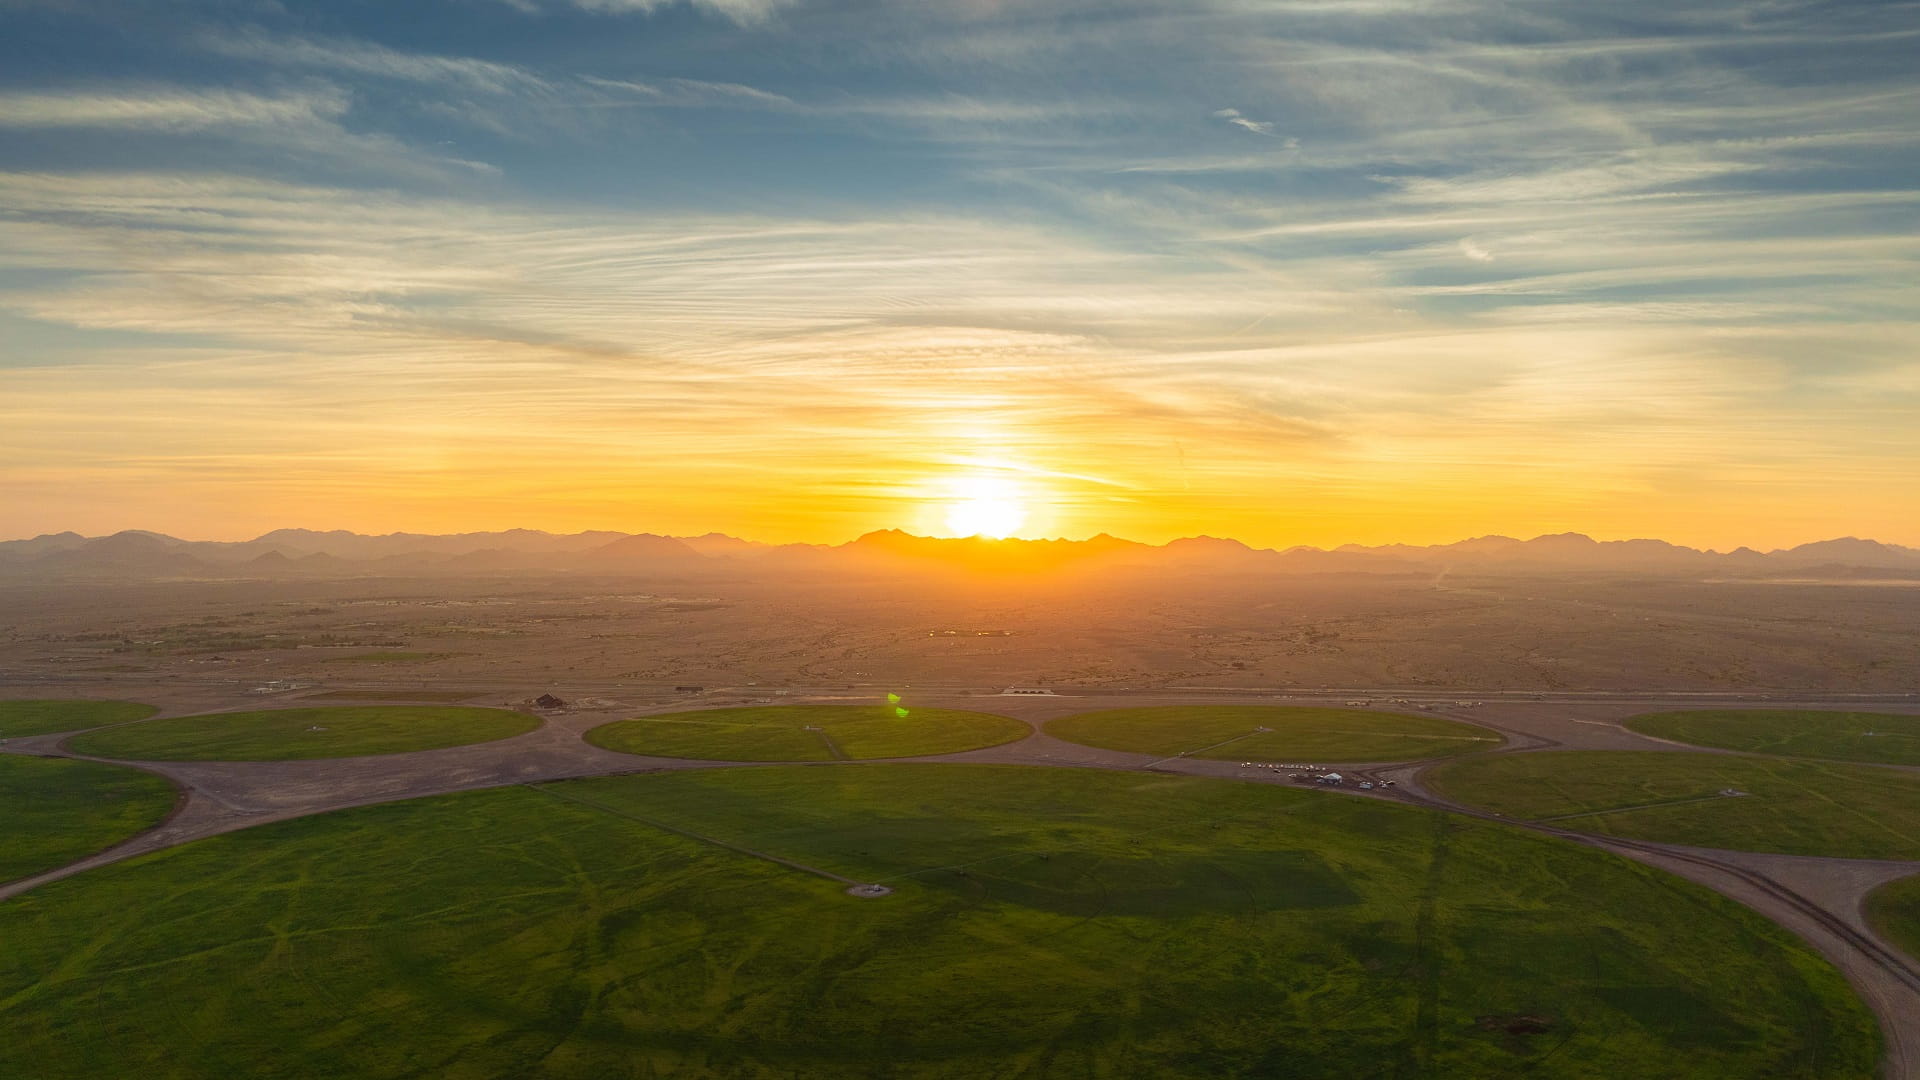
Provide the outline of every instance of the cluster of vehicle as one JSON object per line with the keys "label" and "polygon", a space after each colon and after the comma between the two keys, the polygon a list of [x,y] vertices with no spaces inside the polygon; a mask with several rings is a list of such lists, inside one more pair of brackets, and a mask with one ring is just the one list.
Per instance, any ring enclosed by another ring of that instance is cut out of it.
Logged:
{"label": "cluster of vehicle", "polygon": [[[1313,782],[1327,786],[1344,786],[1349,779],[1336,772],[1321,772],[1314,766],[1242,761],[1240,767],[1276,771],[1301,770],[1289,772],[1289,779],[1301,783]],[[1397,782],[1390,780],[1361,780],[1356,785],[1359,790],[1371,790],[1395,787]]]}

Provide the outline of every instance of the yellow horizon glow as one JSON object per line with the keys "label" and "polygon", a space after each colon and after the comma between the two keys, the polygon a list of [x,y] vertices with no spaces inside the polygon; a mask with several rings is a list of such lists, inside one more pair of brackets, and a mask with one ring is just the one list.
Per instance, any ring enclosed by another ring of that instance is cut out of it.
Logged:
{"label": "yellow horizon glow", "polygon": [[[32,293],[31,322],[0,312],[0,327],[19,337],[41,323],[79,328],[47,345],[59,362],[0,365],[0,536],[149,529],[193,539],[244,539],[281,527],[444,533],[518,528],[733,535],[764,542],[842,543],[874,530],[1078,538],[1103,533],[1152,544],[1205,532],[1264,547],[1447,543],[1475,536],[1582,532],[1601,539],[1657,538],[1701,548],[1778,547],[1846,535],[1920,545],[1920,429],[1910,422],[1920,381],[1906,324],[1794,322],[1759,328],[1677,319],[1666,305],[1623,319],[1523,304],[1444,319],[1350,262],[1311,260],[1250,279],[1243,267],[1181,270],[1042,229],[976,221],[757,224],[520,212],[477,221],[466,208],[416,200],[391,204],[248,183],[230,192],[123,178],[0,178],[0,198],[77,208],[36,234],[59,251],[112,252],[114,275],[63,279]],[[215,205],[262,248],[242,266],[215,233],[155,233]],[[363,281],[400,282],[444,299],[421,311],[370,312]],[[316,262],[313,233],[286,228],[317,213],[337,254]],[[902,295],[927,304],[924,316],[897,318]],[[1856,356],[1828,371],[1793,357]]]}
{"label": "yellow horizon glow", "polygon": [[[583,469],[586,446],[569,431],[494,433],[473,443],[445,429],[397,447],[384,460],[290,448],[288,453],[202,470],[151,459],[130,476],[52,459],[12,471],[13,500],[0,514],[0,532],[11,538],[70,529],[94,536],[136,527],[192,539],[244,540],[277,528],[343,529],[363,533],[452,533],[527,528],[563,533],[594,530],[690,536],[717,531],[760,542],[839,544],[871,531],[899,529],[925,536],[996,534],[1026,538],[1085,538],[1101,533],[1152,544],[1203,533],[1267,547],[1448,543],[1489,533],[1520,537],[1577,530],[1602,540],[1649,537],[1700,548],[1778,548],[1850,534],[1912,546],[1920,537],[1913,501],[1887,498],[1887,481],[1875,476],[1787,475],[1758,464],[1766,484],[1719,489],[1703,478],[1633,475],[1600,458],[1568,454],[1548,470],[1513,460],[1424,460],[1408,452],[1384,461],[1330,462],[1312,446],[1300,446],[1289,461],[1254,461],[1228,441],[1102,440],[1089,431],[1057,447],[1033,446],[1033,430],[1009,436],[1007,453],[990,459],[976,446],[893,439],[809,447],[766,447],[742,461],[686,459],[649,465],[605,455]],[[121,413],[125,442],[166,433],[136,414]]]}

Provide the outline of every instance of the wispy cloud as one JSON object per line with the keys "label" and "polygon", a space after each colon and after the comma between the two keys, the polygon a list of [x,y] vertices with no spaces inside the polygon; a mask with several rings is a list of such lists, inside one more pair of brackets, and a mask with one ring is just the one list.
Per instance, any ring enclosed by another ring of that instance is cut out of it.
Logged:
{"label": "wispy cloud", "polygon": [[1273,122],[1256,120],[1246,115],[1236,108],[1226,107],[1215,111],[1212,115],[1232,125],[1255,134],[1270,136],[1277,134]]}
{"label": "wispy cloud", "polygon": [[163,86],[113,85],[63,92],[0,92],[0,130],[63,132],[105,139],[133,137],[193,139],[191,154],[207,165],[235,163],[264,153],[273,154],[280,168],[318,167],[383,176],[435,180],[495,172],[492,165],[417,146],[383,133],[354,131],[344,122],[351,109],[351,96],[337,87],[319,84],[297,91],[269,94]]}
{"label": "wispy cloud", "polygon": [[203,32],[194,41],[199,48],[215,54],[281,69],[306,69],[423,83],[446,84],[466,89],[497,94],[548,93],[554,89],[549,81],[520,66],[470,58],[410,52],[356,40],[272,35],[255,28],[250,30]]}
{"label": "wispy cloud", "polygon": [[164,133],[191,132],[235,127],[260,128],[334,120],[347,109],[346,95],[330,90],[271,96],[229,91],[200,91],[171,87],[126,87],[115,90],[92,89],[69,92],[0,92],[0,127],[23,129],[111,129]]}
{"label": "wispy cloud", "polygon": [[800,0],[501,0],[510,6],[533,13],[551,6],[569,6],[588,12],[611,15],[635,13],[649,14],[664,8],[683,5],[713,13],[740,24],[751,25],[764,23],[781,10],[794,6]]}
{"label": "wispy cloud", "polygon": [[781,110],[798,109],[799,105],[790,98],[742,84],[679,78],[669,78],[645,82],[623,79],[610,79],[587,75],[580,80],[588,86],[622,95],[630,102],[649,105],[754,107]]}
{"label": "wispy cloud", "polygon": [[[1253,483],[1280,453],[1298,470],[1298,492],[1337,502],[1418,462],[1453,461],[1456,481],[1551,452],[1601,498],[1633,491],[1633,466],[1728,468],[1734,432],[1781,412],[1792,365],[1742,362],[1711,334],[1629,314],[1602,328],[1581,311],[1540,323],[1448,326],[1408,317],[1391,288],[1343,294],[1327,285],[1350,272],[1339,258],[1234,269],[1104,249],[1059,234],[960,220],[817,222],[708,218],[661,225],[643,217],[480,211],[459,204],[230,180],[0,176],[0,199],[19,213],[3,231],[1,268],[60,268],[64,283],[6,295],[6,308],[35,319],[200,343],[167,349],[130,368],[122,353],[9,377],[19,392],[8,425],[23,440],[89,412],[150,432],[100,396],[136,384],[176,423],[327,462],[331,475],[360,474],[378,490],[415,459],[350,460],[326,451],[355,416],[434,447],[450,484],[485,486],[479,447],[506,423],[533,471],[616,442],[637,425],[710,465],[688,465],[682,480],[710,484],[749,462],[765,481],[806,487],[826,447],[872,477],[904,477],[948,458],[982,432],[980,450],[1052,477],[1063,506],[1094,506],[1111,483],[1150,495],[1168,481],[1161,447],[1205,445],[1182,481],[1219,496]],[[175,434],[185,458],[149,458],[140,475],[207,470],[218,452]],[[244,417],[300,401],[314,418],[264,433]],[[234,482],[261,483],[273,455],[219,465]],[[81,454],[60,469],[98,484],[113,459]],[[580,481],[590,487],[634,482],[615,462]],[[1790,446],[1816,460],[1842,444],[1810,434]],[[1430,494],[1463,489],[1419,467]],[[1609,439],[1627,431],[1646,441],[1626,455]],[[530,414],[552,435],[524,432]]]}

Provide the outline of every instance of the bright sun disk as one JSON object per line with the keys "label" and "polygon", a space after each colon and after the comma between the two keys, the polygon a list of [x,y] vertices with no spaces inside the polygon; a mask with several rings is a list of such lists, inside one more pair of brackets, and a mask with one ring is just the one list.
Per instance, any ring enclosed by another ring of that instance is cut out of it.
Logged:
{"label": "bright sun disk", "polygon": [[1017,494],[1008,484],[996,478],[968,478],[957,484],[959,498],[949,506],[946,519],[949,532],[956,536],[979,536],[998,539],[1013,535],[1026,520],[1026,512]]}

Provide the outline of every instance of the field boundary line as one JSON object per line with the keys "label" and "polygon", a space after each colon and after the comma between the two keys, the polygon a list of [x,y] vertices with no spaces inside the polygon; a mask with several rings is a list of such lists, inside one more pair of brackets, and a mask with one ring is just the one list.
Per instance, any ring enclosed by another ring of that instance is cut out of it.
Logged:
{"label": "field boundary line", "polygon": [[1409,738],[1480,742],[1500,742],[1504,740],[1494,736],[1475,736],[1453,735],[1410,732],[1368,731],[1323,729],[1324,733],[1367,736],[1384,735]]}
{"label": "field boundary line", "polygon": [[573,803],[652,827],[663,831],[847,885],[859,885],[867,883],[793,860],[736,844],[652,819],[600,803],[557,792],[541,785],[524,783],[517,785],[538,792],[558,800]]}
{"label": "field boundary line", "polygon": [[1439,1009],[1442,955],[1435,939],[1439,908],[1439,895],[1450,858],[1454,823],[1446,817],[1435,817],[1429,860],[1415,916],[1414,930],[1416,998],[1411,1050],[1422,1072],[1430,1069],[1439,1035]]}
{"label": "field boundary line", "polygon": [[1555,822],[1587,817],[1591,817],[1649,809],[1692,804],[1734,797],[1718,793],[1693,796],[1678,799],[1604,809],[1585,811],[1527,819],[1536,822]]}
{"label": "field boundary line", "polygon": [[838,761],[846,761],[853,759],[846,753],[832,736],[823,729],[816,729],[815,733],[823,744],[832,759]]}
{"label": "field boundary line", "polygon": [[614,721],[614,723],[643,721],[648,723],[677,724],[711,727],[759,728],[776,726],[765,723],[734,721],[687,719],[679,719],[666,716],[640,716],[628,718],[624,721]]}
{"label": "field boundary line", "polygon": [[1246,739],[1267,732],[1257,729],[1211,745],[1184,751],[1148,762],[1140,768],[1151,768],[1164,762],[1192,756]]}

